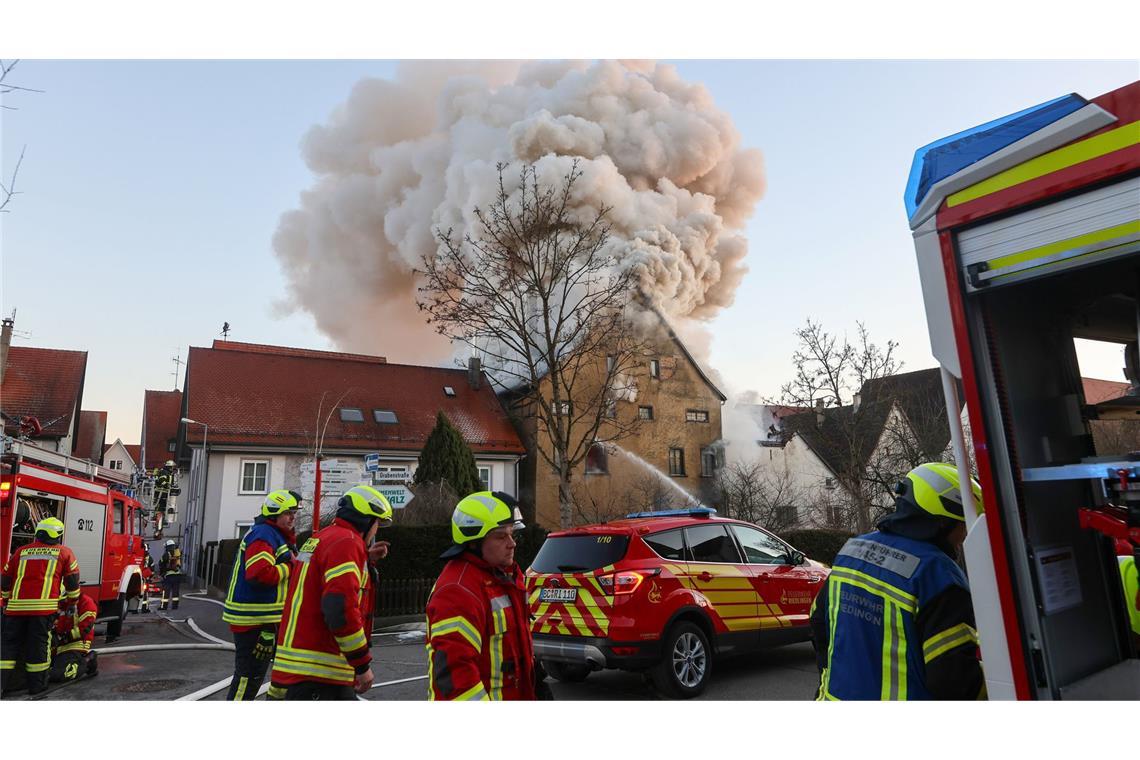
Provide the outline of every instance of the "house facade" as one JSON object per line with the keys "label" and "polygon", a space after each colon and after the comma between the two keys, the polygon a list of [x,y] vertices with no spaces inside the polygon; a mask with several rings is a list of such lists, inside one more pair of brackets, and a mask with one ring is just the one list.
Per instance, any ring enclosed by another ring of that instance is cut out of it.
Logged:
{"label": "house facade", "polygon": [[112,470],[123,472],[130,475],[141,462],[141,445],[135,444],[123,444],[121,440],[117,438],[114,443],[106,446],[101,462],[102,466]]}
{"label": "house facade", "polygon": [[[279,488],[293,489],[306,496],[299,523],[302,529],[312,522],[313,462],[317,451],[323,456],[321,517],[330,515],[341,492],[355,482],[366,481],[383,487],[396,508],[404,508],[408,494],[403,485],[413,479],[420,451],[442,410],[469,444],[488,487],[514,494],[518,491],[518,462],[526,452],[504,409],[481,373],[467,369],[391,364],[382,357],[220,341],[207,348],[190,348],[179,420],[177,436],[178,463],[184,470],[180,510],[187,541],[200,545],[241,536],[256,517],[266,494]],[[376,469],[366,471],[366,458]]]}

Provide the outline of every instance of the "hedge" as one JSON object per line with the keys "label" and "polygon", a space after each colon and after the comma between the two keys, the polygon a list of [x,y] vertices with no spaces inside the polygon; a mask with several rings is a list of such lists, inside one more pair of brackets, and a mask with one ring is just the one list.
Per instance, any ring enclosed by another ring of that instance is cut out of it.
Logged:
{"label": "hedge", "polygon": [[[394,525],[377,532],[377,538],[391,543],[389,556],[378,565],[382,577],[391,579],[436,578],[444,565],[439,556],[451,543],[451,525],[421,526]],[[548,531],[536,526],[529,526],[514,534],[518,545],[516,549],[516,560],[523,570],[530,565],[546,537]],[[307,531],[298,536],[298,545],[303,544],[308,535]]]}
{"label": "hedge", "polygon": [[805,554],[810,558],[828,565],[833,564],[835,556],[847,540],[855,534],[846,531],[826,529],[802,529],[782,531],[780,536],[791,545]]}

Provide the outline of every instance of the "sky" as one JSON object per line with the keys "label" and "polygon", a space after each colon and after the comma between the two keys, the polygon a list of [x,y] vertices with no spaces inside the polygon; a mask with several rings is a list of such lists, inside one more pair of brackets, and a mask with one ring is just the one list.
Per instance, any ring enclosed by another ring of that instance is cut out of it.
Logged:
{"label": "sky", "polygon": [[[21,61],[9,80],[43,92],[19,92],[6,96],[2,138],[3,177],[8,178],[23,149],[14,202],[2,221],[2,310],[6,316],[16,309],[16,344],[89,351],[83,408],[109,411],[108,441],[139,442],[143,390],[175,388],[175,357],[185,360],[188,346],[208,346],[228,321],[232,340],[336,350],[305,313],[282,316],[273,307],[287,289],[270,241],[282,213],[294,208],[314,178],[301,158],[300,139],[312,125],[324,122],[360,78],[393,76],[395,61]],[[905,370],[932,366],[911,238],[901,198],[915,149],[936,139],[1072,91],[1091,98],[1140,78],[1136,61],[756,61],[672,60],[683,80],[705,86],[741,134],[741,145],[763,153],[767,188],[746,226],[749,271],[730,306],[705,325],[712,342],[707,362],[733,394],[749,389],[773,397],[792,374],[793,331],[810,317],[832,332],[853,334],[861,320],[876,341],[896,340]],[[1116,351],[1086,354],[1085,374],[1120,380]]]}

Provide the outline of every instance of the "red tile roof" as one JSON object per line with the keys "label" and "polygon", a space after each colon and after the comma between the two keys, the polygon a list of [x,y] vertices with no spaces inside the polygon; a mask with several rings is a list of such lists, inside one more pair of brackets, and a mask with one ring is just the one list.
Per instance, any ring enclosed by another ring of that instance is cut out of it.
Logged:
{"label": "red tile roof", "polygon": [[18,420],[24,416],[36,416],[43,427],[42,438],[63,438],[74,429],[74,417],[80,409],[87,357],[87,352],[11,346],[9,352],[0,392],[0,407],[4,414],[4,430],[10,435],[18,435]]}
{"label": "red tile roof", "polygon": [[72,449],[72,455],[97,463],[101,463],[105,445],[107,418],[107,412],[82,410],[80,416],[78,433]]}
{"label": "red tile roof", "polygon": [[[169,449],[168,444],[177,438],[182,402],[182,392],[177,390],[171,391],[146,390],[144,396],[143,425],[143,436],[142,445],[145,449],[145,462],[143,466],[147,469],[159,468],[169,459],[173,459],[174,455]],[[136,463],[140,463],[141,453],[135,459]]]}
{"label": "red tile roof", "polygon": [[[525,453],[525,449],[496,394],[484,376],[479,391],[468,385],[466,369],[390,364],[376,357],[260,346],[215,342],[213,348],[191,347],[188,359],[186,389],[188,400],[186,416],[209,425],[209,442],[311,448],[318,426],[325,426],[324,449],[388,449],[420,451],[435,423],[436,413],[442,409],[476,453]],[[362,410],[365,422],[342,422],[336,408],[354,407]],[[373,410],[394,410],[398,424],[380,424],[374,421]],[[188,425],[188,440],[199,442],[203,433],[201,425]],[[444,385],[454,389],[454,397],[445,396]]]}
{"label": "red tile roof", "polygon": [[1109,400],[1118,398],[1126,394],[1130,386],[1128,382],[1120,382],[1100,379],[1081,377],[1085,399],[1085,403],[1094,405]]}
{"label": "red tile roof", "polygon": [[[140,462],[141,450],[141,445],[137,444],[122,444],[133,461],[137,466]],[[103,454],[104,458],[106,455],[115,444],[113,443],[105,445]]]}

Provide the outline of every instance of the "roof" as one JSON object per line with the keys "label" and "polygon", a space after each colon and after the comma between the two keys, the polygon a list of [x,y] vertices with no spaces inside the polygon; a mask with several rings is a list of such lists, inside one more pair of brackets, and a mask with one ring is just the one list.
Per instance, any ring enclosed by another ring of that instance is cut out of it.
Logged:
{"label": "roof", "polygon": [[141,448],[141,444],[123,444],[118,438],[115,443],[107,444],[104,448],[103,455],[105,456],[114,447],[116,443],[123,447],[136,465],[140,464]]}
{"label": "roof", "polygon": [[788,434],[798,434],[834,473],[841,473],[851,464],[850,447],[855,449],[854,461],[860,468],[865,467],[881,437],[892,408],[896,405],[906,417],[917,436],[920,449],[932,458],[937,458],[949,442],[950,432],[946,421],[945,404],[939,367],[873,379],[866,382],[860,391],[858,412],[853,405],[823,408],[823,422],[819,425],[815,410],[783,417],[783,430]]}
{"label": "roof", "polygon": [[82,410],[80,414],[78,431],[75,442],[72,448],[72,455],[97,463],[101,463],[104,452],[107,422],[107,411],[92,411]]}
{"label": "roof", "polygon": [[18,435],[18,421],[25,416],[35,416],[44,428],[39,438],[62,438],[71,433],[76,427],[75,416],[80,409],[87,359],[87,352],[12,346],[9,351],[0,392],[0,407],[4,414],[4,430],[11,435]]}
{"label": "roof", "polygon": [[[312,448],[318,428],[324,431],[323,449],[405,450],[418,453],[434,426],[438,410],[444,412],[474,452],[522,454],[526,451],[491,384],[483,377],[478,390],[468,384],[466,369],[430,367],[387,363],[384,358],[215,341],[212,348],[192,347],[189,352],[183,415],[209,425],[208,439],[210,443]],[[361,409],[364,422],[344,422],[334,410],[346,407]],[[373,410],[395,411],[397,424],[381,424],[374,420]],[[185,432],[189,441],[200,442],[203,432],[202,425],[188,425]],[[445,395],[444,386],[453,388],[454,396]]]}
{"label": "roof", "polygon": [[141,454],[134,461],[149,470],[159,467],[174,456],[169,450],[169,443],[177,440],[179,424],[182,408],[182,392],[177,390],[170,391],[146,390],[144,394],[143,427],[142,449],[145,453],[145,462],[140,462]]}
{"label": "roof", "polygon": [[669,336],[681,350],[684,355],[690,364],[696,371],[701,379],[720,399],[723,402],[727,400],[725,394],[711,381],[699,362],[695,359],[681,340],[662,312],[656,306],[652,306],[652,310],[657,316],[666,330]]}
{"label": "roof", "polygon": [[1129,383],[1081,377],[1086,404],[1094,405],[1126,395],[1130,387]]}

